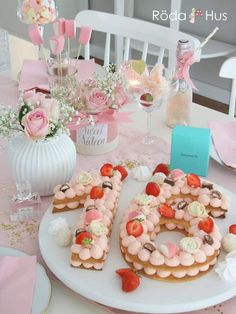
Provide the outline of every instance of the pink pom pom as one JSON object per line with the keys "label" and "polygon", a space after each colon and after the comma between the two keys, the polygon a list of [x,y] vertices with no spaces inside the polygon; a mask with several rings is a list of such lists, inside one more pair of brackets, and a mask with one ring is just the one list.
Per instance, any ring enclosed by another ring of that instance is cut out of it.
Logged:
{"label": "pink pom pom", "polygon": [[172,171],[171,169],[170,175],[169,173],[170,178],[174,180],[175,181],[184,177],[185,175],[185,173],[180,169],[173,169]]}
{"label": "pink pom pom", "polygon": [[75,38],[76,36],[76,25],[75,20],[66,20],[65,23],[65,33],[66,37],[71,38]]}
{"label": "pink pom pom", "polygon": [[179,251],[178,245],[177,247],[174,243],[168,242],[170,243],[162,244],[160,246],[160,250],[163,255],[170,259],[174,257]]}
{"label": "pink pom pom", "polygon": [[31,41],[34,45],[42,45],[43,43],[43,39],[40,32],[39,27],[36,25],[30,25],[28,29],[28,34]]}
{"label": "pink pom pom", "polygon": [[90,40],[91,39],[92,29],[90,27],[86,27],[84,26],[82,27],[81,27],[79,39],[79,43],[82,45],[86,45]]}
{"label": "pink pom pom", "polygon": [[54,33],[56,36],[64,36],[65,34],[65,24],[66,20],[64,18],[60,18],[62,19],[59,19],[53,23],[53,27]]}
{"label": "pink pom pom", "polygon": [[130,212],[129,211],[128,217],[128,221],[129,221],[138,217],[142,215],[142,212],[137,210],[135,210]]}
{"label": "pink pom pom", "polygon": [[65,40],[64,36],[55,36],[51,38],[50,43],[51,52],[55,55],[56,55],[60,54],[63,50],[64,48]]}

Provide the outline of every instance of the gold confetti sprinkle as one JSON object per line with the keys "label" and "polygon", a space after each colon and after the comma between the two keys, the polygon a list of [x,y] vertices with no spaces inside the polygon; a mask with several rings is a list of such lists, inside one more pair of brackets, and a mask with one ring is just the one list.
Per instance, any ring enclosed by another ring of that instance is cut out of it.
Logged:
{"label": "gold confetti sprinkle", "polygon": [[9,224],[7,223],[2,223],[0,224],[0,228],[5,234],[7,238],[8,238],[11,245],[14,245],[23,241],[24,238],[28,238],[31,240],[36,239],[36,236],[38,232],[39,227],[39,223],[35,220],[31,220],[31,221],[22,222]]}
{"label": "gold confetti sprinkle", "polygon": [[131,170],[141,165],[143,165],[143,162],[140,161],[127,159],[128,160],[123,160],[125,161],[121,162],[121,164]]}

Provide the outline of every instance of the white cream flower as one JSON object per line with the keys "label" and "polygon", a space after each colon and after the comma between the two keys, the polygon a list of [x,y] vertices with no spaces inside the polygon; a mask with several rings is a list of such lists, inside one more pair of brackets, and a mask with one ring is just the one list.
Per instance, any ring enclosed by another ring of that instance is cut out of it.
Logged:
{"label": "white cream flower", "polygon": [[196,201],[193,202],[189,204],[187,209],[190,215],[192,215],[194,217],[206,217],[207,215],[207,213],[204,205]]}
{"label": "white cream flower", "polygon": [[86,172],[81,172],[77,178],[77,183],[81,184],[85,186],[89,185],[93,180],[93,178],[90,173]]}
{"label": "white cream flower", "polygon": [[197,238],[193,237],[183,237],[180,242],[180,246],[182,249],[183,250],[188,253],[193,254],[197,253],[200,247],[200,242]]}

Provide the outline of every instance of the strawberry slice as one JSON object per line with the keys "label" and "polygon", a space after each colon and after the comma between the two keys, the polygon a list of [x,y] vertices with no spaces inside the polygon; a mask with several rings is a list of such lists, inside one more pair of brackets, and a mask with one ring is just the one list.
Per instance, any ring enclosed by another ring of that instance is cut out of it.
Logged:
{"label": "strawberry slice", "polygon": [[137,219],[133,219],[135,220],[128,221],[126,225],[127,234],[129,235],[133,235],[135,237],[140,237],[144,230],[141,222],[141,221]]}
{"label": "strawberry slice", "polygon": [[146,186],[146,191],[145,189],[146,194],[155,196],[157,197],[160,193],[160,189],[158,185],[159,184],[157,184],[154,182],[149,182]]}
{"label": "strawberry slice", "polygon": [[107,163],[103,165],[100,170],[101,176],[105,176],[112,177],[113,175],[113,168],[112,164],[108,163]]}
{"label": "strawberry slice", "polygon": [[204,232],[208,233],[208,234],[212,232],[214,227],[214,222],[212,218],[210,217],[207,218],[202,220],[198,223],[198,227],[199,229],[204,231]]}
{"label": "strawberry slice", "polygon": [[90,198],[93,199],[99,199],[103,198],[104,194],[104,192],[102,188],[102,187],[95,186],[91,189],[90,194]]}
{"label": "strawberry slice", "polygon": [[115,271],[122,279],[122,290],[125,292],[130,292],[135,290],[140,284],[140,279],[136,272],[135,272],[131,269],[119,269]]}
{"label": "strawberry slice", "polygon": [[236,236],[236,224],[234,224],[230,226],[229,229],[229,233],[235,234]]}
{"label": "strawberry slice", "polygon": [[163,217],[168,218],[174,218],[175,216],[175,211],[171,206],[166,203],[163,203],[162,205],[161,203],[158,209],[159,212]]}
{"label": "strawberry slice", "polygon": [[76,237],[75,243],[79,245],[86,246],[88,246],[92,244],[93,242],[93,238],[91,233],[86,231],[82,232],[80,232]]}
{"label": "strawberry slice", "polygon": [[192,174],[188,174],[187,177],[187,183],[190,187],[195,188],[202,186],[201,185],[201,181],[199,177],[195,174],[191,173]]}
{"label": "strawberry slice", "polygon": [[121,180],[123,181],[128,175],[128,173],[126,169],[121,165],[117,165],[119,166],[114,167],[114,170],[118,170],[121,174]]}
{"label": "strawberry slice", "polygon": [[160,172],[166,174],[164,175],[168,176],[170,172],[169,165],[167,164],[161,163],[157,165],[153,172],[153,175],[156,173]]}

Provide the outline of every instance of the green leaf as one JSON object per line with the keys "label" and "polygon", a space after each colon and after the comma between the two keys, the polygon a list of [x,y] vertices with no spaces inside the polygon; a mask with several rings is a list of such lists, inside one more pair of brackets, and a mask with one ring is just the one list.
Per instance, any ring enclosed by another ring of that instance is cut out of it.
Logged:
{"label": "green leaf", "polygon": [[18,117],[20,124],[22,124],[22,120],[25,115],[30,111],[30,107],[26,104],[24,104],[20,109]]}
{"label": "green leaf", "polygon": [[82,245],[85,246],[93,244],[92,243],[92,239],[86,238],[85,237],[82,241]]}
{"label": "green leaf", "polygon": [[141,60],[136,60],[132,61],[132,69],[136,72],[141,75],[144,73],[146,66],[146,65],[145,61]]}
{"label": "green leaf", "polygon": [[54,136],[58,131],[59,129],[59,125],[54,125],[54,129],[52,130],[51,128],[50,132],[46,137],[46,138],[50,138]]}

